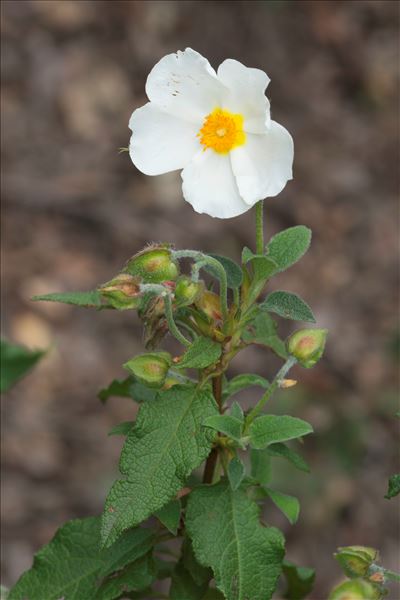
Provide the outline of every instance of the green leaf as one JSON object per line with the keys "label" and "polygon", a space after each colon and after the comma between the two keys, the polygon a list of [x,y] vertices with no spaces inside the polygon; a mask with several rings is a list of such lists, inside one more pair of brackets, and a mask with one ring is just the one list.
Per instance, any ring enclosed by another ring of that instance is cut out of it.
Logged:
{"label": "green leaf", "polygon": [[179,362],[176,366],[180,369],[183,368],[195,368],[202,369],[217,361],[221,355],[222,349],[220,344],[208,338],[202,337],[198,337],[184,354]]}
{"label": "green leaf", "polygon": [[105,550],[100,550],[100,517],[90,517],[90,518],[74,520],[67,523],[58,530],[53,539],[36,554],[32,568],[24,573],[10,592],[9,600],[19,600],[27,598],[31,600],[81,600],[88,598],[98,598],[97,594],[104,578],[132,563],[148,553],[155,541],[153,532],[149,529],[133,529],[125,532],[117,544]]}
{"label": "green leaf", "polygon": [[116,573],[111,574],[102,584],[93,600],[112,600],[119,598],[123,595],[125,597],[128,592],[132,592],[144,590],[156,580],[156,572],[153,559],[150,555],[146,555],[133,563],[128,565],[122,570]]}
{"label": "green leaf", "polygon": [[202,600],[206,591],[208,586],[208,582],[197,584],[194,580],[189,572],[185,568],[181,560],[174,570],[171,580],[171,585],[169,593],[169,600]]}
{"label": "green leaf", "polygon": [[292,563],[285,560],[283,564],[283,573],[286,579],[287,587],[284,598],[287,600],[303,600],[312,591],[315,579],[315,569],[304,567],[298,567]]}
{"label": "green leaf", "polygon": [[310,469],[308,465],[301,455],[296,452],[282,443],[276,443],[268,446],[267,451],[271,456],[275,456],[282,457],[286,459],[290,462],[298,469],[305,472],[310,472]]}
{"label": "green leaf", "polygon": [[[213,254],[208,254],[213,258],[219,261],[222,265],[226,273],[227,279],[227,284],[229,288],[235,289],[241,286],[243,280],[243,276],[241,268],[233,261],[229,258]],[[207,265],[203,268],[215,277],[218,278],[218,274],[212,266]]]}
{"label": "green leaf", "polygon": [[247,247],[245,246],[242,251],[241,260],[242,260],[242,264],[245,264],[255,256],[253,252]]}
{"label": "green leaf", "polygon": [[25,376],[44,355],[46,351],[33,351],[21,346],[12,344],[1,338],[0,345],[1,362],[0,377],[0,392],[2,393],[7,391],[20,379]]}
{"label": "green leaf", "polygon": [[312,426],[308,423],[295,417],[287,416],[263,415],[255,419],[251,424],[249,429],[250,441],[251,446],[256,449],[261,449],[276,442],[281,442],[307,435],[313,431]]}
{"label": "green leaf", "polygon": [[386,499],[390,499],[396,496],[400,493],[400,474],[395,474],[390,477],[388,484],[388,491],[386,495],[385,496]]}
{"label": "green leaf", "polygon": [[296,294],[284,291],[275,291],[268,295],[268,297],[260,305],[260,309],[275,313],[284,318],[300,321],[315,322],[315,318],[309,306]]}
{"label": "green leaf", "polygon": [[269,386],[269,382],[264,378],[258,375],[254,374],[241,374],[231,379],[226,386],[224,390],[224,397],[229,397],[249,387],[254,386],[258,386],[266,390]]}
{"label": "green leaf", "polygon": [[300,505],[298,499],[294,497],[269,488],[264,488],[270,498],[273,502],[283,513],[287,518],[291,524],[295,524],[298,519],[300,509]]}
{"label": "green leaf", "polygon": [[255,480],[261,484],[268,484],[271,478],[271,461],[270,456],[266,449],[258,450],[252,448],[250,451],[251,469],[251,475]]}
{"label": "green leaf", "polygon": [[102,299],[101,295],[98,291],[94,290],[93,291],[79,292],[52,293],[43,295],[35,296],[31,299],[34,301],[47,301],[58,302],[73,305],[89,308],[98,308],[102,307]]}
{"label": "green leaf", "polygon": [[273,259],[277,264],[277,272],[283,271],[298,261],[305,253],[308,249],[310,245],[312,233],[309,228],[300,225],[285,230],[272,237],[266,248],[267,256]]}
{"label": "green leaf", "polygon": [[98,398],[104,403],[111,397],[115,396],[122,397],[132,397],[132,386],[134,382],[134,377],[128,377],[123,380],[114,379],[110,385],[100,390],[98,394]]}
{"label": "green leaf", "polygon": [[220,432],[237,441],[239,441],[241,437],[243,424],[240,420],[230,415],[213,415],[207,418],[203,423],[205,427],[213,429]]}
{"label": "green leaf", "polygon": [[139,403],[154,400],[158,392],[154,388],[150,388],[141,383],[135,381],[134,376],[130,376],[123,380],[114,379],[108,387],[102,389],[98,394],[98,398],[104,403],[111,397],[117,396],[122,397],[128,397]]}
{"label": "green leaf", "polygon": [[190,574],[194,581],[200,586],[206,582],[208,583],[212,578],[212,572],[210,568],[202,566],[198,561],[195,556],[190,538],[185,537],[183,542],[182,549],[182,560],[185,568]]}
{"label": "green leaf", "polygon": [[124,436],[128,435],[134,425],[134,421],[127,421],[119,423],[115,426],[108,432],[108,436],[118,435],[122,435]]}
{"label": "green leaf", "polygon": [[225,600],[225,596],[218,590],[214,588],[209,588],[204,596],[203,596],[202,600]]}
{"label": "green leaf", "polygon": [[277,326],[274,320],[265,312],[259,310],[254,318],[249,322],[249,329],[245,330],[241,338],[247,343],[258,344],[269,347],[273,352],[283,359],[287,359],[288,355],[285,343],[279,337],[277,333]]}
{"label": "green leaf", "polygon": [[215,434],[201,425],[207,417],[217,413],[217,408],[210,389],[200,389],[193,385],[177,385],[166,391],[160,392],[155,400],[141,405],[135,426],[128,436],[121,454],[120,469],[125,479],[116,481],[108,496],[103,516],[102,535],[103,545],[108,546],[114,542],[124,530],[141,522],[170,501],[184,485],[187,477],[209,454]]}
{"label": "green leaf", "polygon": [[227,482],[223,480],[217,484],[201,486],[194,490],[189,496],[186,514],[186,527],[192,539],[194,551],[200,563],[210,566],[213,570],[217,586],[229,600],[269,600],[274,592],[281,568],[284,551],[284,540],[282,535],[277,529],[264,527],[259,523],[259,510],[257,504],[250,500],[243,489],[233,491]]}
{"label": "green leaf", "polygon": [[244,421],[244,414],[241,406],[236,401],[232,403],[230,411],[230,415],[243,423]]}
{"label": "green leaf", "polygon": [[242,462],[238,457],[234,457],[229,463],[227,473],[230,485],[233,491],[237,490],[240,486],[241,483],[245,475],[245,470],[244,466]]}
{"label": "green leaf", "polygon": [[181,503],[179,499],[174,499],[168,503],[155,513],[155,515],[168,530],[174,535],[176,535],[179,527],[181,515]]}

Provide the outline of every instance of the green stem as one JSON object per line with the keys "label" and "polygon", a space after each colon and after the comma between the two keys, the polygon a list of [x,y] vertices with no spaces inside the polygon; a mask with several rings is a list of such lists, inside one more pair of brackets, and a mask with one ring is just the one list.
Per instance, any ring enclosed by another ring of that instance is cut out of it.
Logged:
{"label": "green stem", "polygon": [[400,582],[400,575],[390,570],[384,569],[383,568],[384,574],[384,576],[388,579],[393,581]]}
{"label": "green stem", "polygon": [[169,294],[164,292],[163,296],[165,304],[165,314],[169,329],[171,333],[180,343],[186,347],[190,347],[191,343],[180,331],[177,326],[174,320],[172,307],[172,303],[171,298]]}
{"label": "green stem", "polygon": [[246,419],[246,431],[255,418],[261,411],[267,402],[274,392],[278,387],[282,379],[284,379],[286,375],[292,367],[297,361],[296,357],[290,356],[275,377],[273,381],[265,393],[261,398],[254,408],[251,410]]}
{"label": "green stem", "polygon": [[229,313],[227,295],[228,288],[227,283],[227,278],[225,270],[219,261],[199,251],[188,250],[173,251],[173,257],[177,259],[186,257],[194,259],[197,262],[202,262],[202,267],[208,264],[217,272],[220,285],[220,292],[221,310],[224,321],[228,321]]}
{"label": "green stem", "polygon": [[256,254],[264,254],[264,241],[263,220],[263,215],[264,201],[260,200],[256,205]]}

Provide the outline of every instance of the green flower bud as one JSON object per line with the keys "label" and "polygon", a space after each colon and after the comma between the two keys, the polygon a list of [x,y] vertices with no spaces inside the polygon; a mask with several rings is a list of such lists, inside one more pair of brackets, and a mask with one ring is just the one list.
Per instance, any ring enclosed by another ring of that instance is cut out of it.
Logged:
{"label": "green flower bud", "polygon": [[370,566],[378,559],[378,551],[373,548],[360,546],[341,547],[334,555],[340,564],[344,572],[349,578],[362,577],[366,575]]}
{"label": "green flower bud", "polygon": [[126,363],[123,366],[132,373],[139,382],[149,387],[159,388],[163,386],[169,369],[172,363],[170,354],[166,352],[156,352],[154,353],[148,353],[139,355],[131,359]]}
{"label": "green flower bud", "polygon": [[328,599],[329,600],[379,600],[382,596],[381,590],[374,585],[362,579],[354,579],[340,584],[333,589]]}
{"label": "green flower bud", "polygon": [[195,302],[196,306],[202,310],[207,316],[213,320],[221,320],[222,316],[221,310],[220,297],[216,294],[210,291],[206,290],[199,297]]}
{"label": "green flower bud", "polygon": [[303,367],[310,368],[314,366],[322,356],[324,349],[328,330],[324,329],[303,329],[297,331],[291,335],[287,341],[287,347],[289,354],[293,355]]}
{"label": "green flower bud", "polygon": [[122,273],[110,281],[104,284],[98,289],[101,294],[108,302],[108,304],[119,310],[134,309],[140,305],[142,295],[140,291],[140,278],[124,273]]}
{"label": "green flower bud", "polygon": [[165,281],[169,281],[176,280],[179,274],[179,270],[177,264],[172,258],[172,254],[170,248],[166,246],[157,246],[153,245],[146,248],[131,258],[125,266],[124,271],[132,275],[141,277],[145,283],[161,283]]}
{"label": "green flower bud", "polygon": [[200,295],[204,289],[204,282],[196,282],[192,281],[189,277],[185,276],[181,276],[177,281],[174,294],[178,306],[187,306],[193,303]]}

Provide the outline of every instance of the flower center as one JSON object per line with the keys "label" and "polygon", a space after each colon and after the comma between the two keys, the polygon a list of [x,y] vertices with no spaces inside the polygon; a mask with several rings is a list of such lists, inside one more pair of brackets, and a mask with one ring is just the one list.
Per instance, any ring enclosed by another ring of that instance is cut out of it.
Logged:
{"label": "flower center", "polygon": [[246,136],[243,130],[243,116],[240,114],[234,114],[220,108],[216,108],[204,119],[204,123],[197,135],[200,139],[200,143],[204,146],[204,150],[211,148],[216,152],[222,154],[226,154],[234,148],[243,145],[246,140]]}

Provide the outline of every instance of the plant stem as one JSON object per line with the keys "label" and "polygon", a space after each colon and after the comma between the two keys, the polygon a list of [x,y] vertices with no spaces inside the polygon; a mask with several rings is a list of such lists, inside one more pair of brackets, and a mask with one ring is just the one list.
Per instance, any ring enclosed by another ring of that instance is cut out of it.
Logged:
{"label": "plant stem", "polygon": [[[214,471],[217,463],[218,455],[218,450],[214,447],[208,457],[205,466],[203,477],[203,483],[207,483],[209,484],[213,482]],[[222,411],[222,374],[212,379],[213,394],[219,408],[220,412]]]}
{"label": "plant stem", "polygon": [[297,361],[295,357],[290,356],[275,377],[273,381],[264,394],[253,409],[251,410],[246,419],[246,431],[250,425],[255,418],[261,411],[267,402],[279,385],[280,381],[285,377],[288,372]]}
{"label": "plant stem", "polygon": [[400,575],[392,571],[387,569],[383,569],[384,575],[386,578],[393,581],[400,582]]}
{"label": "plant stem", "polygon": [[256,254],[264,254],[264,241],[263,220],[263,215],[264,201],[260,200],[256,205]]}
{"label": "plant stem", "polygon": [[186,347],[190,346],[191,342],[180,332],[174,320],[173,314],[171,296],[167,293],[163,294],[165,305],[165,314],[170,332],[180,343]]}

